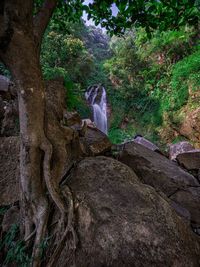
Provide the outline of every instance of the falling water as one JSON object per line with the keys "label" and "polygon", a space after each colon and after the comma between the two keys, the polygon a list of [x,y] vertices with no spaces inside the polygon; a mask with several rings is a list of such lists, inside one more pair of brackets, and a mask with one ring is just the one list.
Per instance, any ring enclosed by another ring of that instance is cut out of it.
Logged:
{"label": "falling water", "polygon": [[89,87],[85,94],[85,96],[88,102],[92,108],[93,114],[93,120],[97,128],[106,134],[107,134],[107,108],[106,91],[104,87],[102,86],[92,86],[90,87]]}

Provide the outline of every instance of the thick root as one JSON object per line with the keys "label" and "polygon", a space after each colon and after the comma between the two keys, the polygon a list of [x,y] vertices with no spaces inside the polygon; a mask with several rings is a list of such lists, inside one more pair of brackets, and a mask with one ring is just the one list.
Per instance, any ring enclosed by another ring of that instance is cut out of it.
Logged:
{"label": "thick root", "polygon": [[[67,242],[67,247],[70,260],[74,262],[75,258],[74,254],[76,247],[76,235],[74,230],[73,221],[74,209],[73,198],[70,189],[65,185],[61,191],[57,178],[56,180],[54,175],[62,175],[60,170],[54,174],[51,168],[51,162],[53,150],[52,146],[48,139],[44,137],[41,142],[39,147],[44,153],[43,163],[41,175],[41,185],[42,187],[42,178],[44,178],[45,184],[50,197],[58,208],[60,212],[61,216],[60,221],[59,219],[60,224],[58,227],[57,237],[58,243],[50,260],[47,266],[56,266],[58,260],[61,253]],[[40,189],[40,192],[35,191],[33,197],[28,200],[27,205],[30,207],[27,209],[31,210],[31,214],[26,214],[25,218],[27,218],[27,225],[25,221],[26,232],[25,239],[28,243],[35,234],[34,245],[32,255],[33,260],[32,265],[34,267],[40,267],[41,263],[41,257],[42,252],[41,245],[44,240],[46,234],[47,226],[49,215],[49,205],[47,197],[44,189]],[[40,182],[40,180],[36,178],[36,183],[33,187],[37,188]],[[37,148],[35,148],[33,158],[37,158]],[[33,225],[35,225],[35,229],[34,231]],[[32,183],[32,180],[29,181]]]}
{"label": "thick root", "polygon": [[[43,167],[44,178],[46,183],[46,185],[51,197],[59,209],[61,214],[60,226],[58,230],[58,235],[62,232],[62,236],[59,243],[56,248],[47,266],[55,266],[66,242],[68,234],[71,233],[72,239],[72,244],[70,248],[75,252],[76,246],[76,235],[74,230],[73,223],[74,207],[72,194],[69,188],[65,185],[61,192],[59,185],[51,174],[50,165],[52,153],[52,149],[51,144],[50,146],[48,142],[44,142],[41,147],[45,153]],[[39,230],[38,237],[41,231],[43,236],[43,227]],[[38,267],[36,264],[34,267]],[[43,222],[44,224],[44,219]]]}
{"label": "thick root", "polygon": [[36,227],[36,234],[34,246],[32,255],[33,257],[33,267],[39,267],[41,263],[41,246],[42,242],[44,239],[46,232],[49,211],[48,206],[46,199],[41,200],[43,201],[39,201],[40,205],[37,210]]}
{"label": "thick root", "polygon": [[[56,266],[56,264],[63,249],[66,245],[67,240],[68,242],[68,250],[72,250],[73,253],[72,256],[74,258],[69,260],[74,262],[73,266],[74,265],[75,267],[75,255],[74,255],[76,248],[76,234],[74,228],[74,206],[73,197],[71,192],[68,186],[65,185],[62,191],[68,203],[68,209],[67,224],[61,239],[54,252],[50,259],[49,264],[48,262],[48,267],[52,267]],[[71,235],[71,240],[68,240],[67,238],[70,233]],[[67,218],[63,219],[64,220]]]}
{"label": "thick root", "polygon": [[51,174],[50,165],[52,154],[52,147],[50,143],[46,140],[46,142],[42,143],[41,148],[45,153],[44,161],[43,166],[44,177],[47,188],[50,194],[50,195],[62,214],[63,214],[67,213],[67,209],[65,204],[62,198],[62,194],[60,190],[59,186],[53,178]]}

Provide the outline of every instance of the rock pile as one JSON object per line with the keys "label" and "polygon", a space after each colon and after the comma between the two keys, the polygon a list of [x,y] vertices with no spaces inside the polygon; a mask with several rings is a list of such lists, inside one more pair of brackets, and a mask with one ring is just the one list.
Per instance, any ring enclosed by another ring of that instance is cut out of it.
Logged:
{"label": "rock pile", "polygon": [[184,217],[185,220],[189,220],[188,223],[195,227],[200,227],[200,209],[198,208],[200,201],[200,184],[198,180],[192,175],[187,172],[181,168],[174,162],[163,156],[141,145],[134,142],[130,142],[125,145],[123,150],[119,156],[119,160],[129,166],[138,176],[143,183],[154,187],[157,191],[165,194],[165,196],[172,200],[172,204],[180,216]]}

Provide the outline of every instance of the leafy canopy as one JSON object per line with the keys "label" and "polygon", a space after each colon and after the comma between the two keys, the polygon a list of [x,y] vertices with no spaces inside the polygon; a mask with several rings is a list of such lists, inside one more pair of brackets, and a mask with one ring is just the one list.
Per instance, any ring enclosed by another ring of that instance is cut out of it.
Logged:
{"label": "leafy canopy", "polygon": [[[117,34],[121,32],[124,32],[126,28],[130,28],[133,24],[141,26],[146,28],[147,32],[149,32],[153,29],[158,29],[162,31],[167,29],[171,29],[178,28],[183,25],[188,24],[197,26],[199,21],[200,13],[200,0],[116,0],[112,1],[108,0],[96,0],[91,4],[85,8],[88,13],[88,17],[93,19],[97,25],[99,23],[104,27],[113,34]],[[112,11],[113,3],[118,10],[117,16],[113,16]]]}
{"label": "leafy canopy", "polygon": [[[200,16],[200,0],[111,0],[95,0],[87,6],[83,0],[59,0],[54,15],[54,19],[60,27],[65,27],[65,22],[68,20],[75,21],[81,17],[84,10],[88,15],[88,19],[92,18],[96,25],[99,24],[107,29],[112,34],[117,34],[122,33],[133,25],[145,27],[149,34],[154,29],[158,29],[162,31],[168,29],[176,29],[187,24],[192,25],[197,27]],[[43,1],[39,0],[34,0],[35,8],[35,14],[38,11]],[[114,5],[118,11],[117,15],[113,17],[112,9]]]}

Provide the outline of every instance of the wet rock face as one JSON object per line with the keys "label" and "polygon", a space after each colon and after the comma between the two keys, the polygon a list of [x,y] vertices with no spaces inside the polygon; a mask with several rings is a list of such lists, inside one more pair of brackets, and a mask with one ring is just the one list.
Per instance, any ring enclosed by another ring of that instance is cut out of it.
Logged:
{"label": "wet rock face", "polygon": [[111,266],[115,267],[170,266],[184,266],[188,267],[200,265],[200,247],[195,235],[191,231],[181,220],[170,206],[168,202],[163,198],[151,187],[140,183],[138,178],[130,168],[115,160],[104,157],[97,157],[95,158],[87,158],[80,162],[72,174],[72,177],[69,182],[69,186],[73,190],[76,201],[77,229],[79,240],[76,251],[76,267],[94,267]]}
{"label": "wet rock face", "polygon": [[183,142],[179,142],[175,144],[171,144],[169,147],[169,157],[171,160],[175,160],[180,153],[182,153],[193,150],[194,148],[190,143],[186,141],[181,141]]}
{"label": "wet rock face", "polygon": [[171,199],[181,207],[188,210],[191,215],[191,221],[196,223],[200,226],[200,211],[199,207],[200,199],[200,185],[197,179],[179,167],[173,162],[163,156],[140,145],[133,142],[125,144],[123,151],[120,153],[119,160],[127,165],[133,169],[143,183],[150,185],[156,189],[162,191],[165,195]]}

